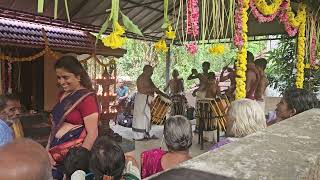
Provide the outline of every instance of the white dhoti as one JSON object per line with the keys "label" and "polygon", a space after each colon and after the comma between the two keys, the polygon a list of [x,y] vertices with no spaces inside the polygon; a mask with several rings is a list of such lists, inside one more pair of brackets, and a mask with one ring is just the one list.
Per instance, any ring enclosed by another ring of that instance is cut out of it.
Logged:
{"label": "white dhoti", "polygon": [[152,101],[153,97],[151,96],[139,93],[137,93],[135,97],[134,105],[134,109],[132,126],[133,134],[133,138],[137,140],[140,139],[142,139],[146,137],[146,135],[149,135],[149,132],[151,128],[151,110],[148,104],[150,104]]}

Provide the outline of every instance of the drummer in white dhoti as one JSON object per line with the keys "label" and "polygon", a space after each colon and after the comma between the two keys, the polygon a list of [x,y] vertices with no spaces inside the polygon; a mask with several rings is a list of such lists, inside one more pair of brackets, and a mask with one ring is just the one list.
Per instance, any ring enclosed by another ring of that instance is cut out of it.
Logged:
{"label": "drummer in white dhoti", "polygon": [[137,89],[138,93],[135,97],[134,107],[133,120],[132,126],[133,134],[133,138],[136,140],[150,139],[150,135],[149,133],[151,129],[151,104],[155,93],[165,96],[165,94],[158,89],[154,84],[152,81],[151,77],[153,73],[153,67],[149,65],[145,65],[143,69],[143,73],[138,77],[137,82]]}

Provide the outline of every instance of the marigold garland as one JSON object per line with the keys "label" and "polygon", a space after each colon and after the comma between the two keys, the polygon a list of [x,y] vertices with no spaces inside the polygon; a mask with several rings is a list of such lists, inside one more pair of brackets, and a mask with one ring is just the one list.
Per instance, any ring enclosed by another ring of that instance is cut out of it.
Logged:
{"label": "marigold garland", "polygon": [[223,54],[225,50],[225,49],[224,45],[220,44],[216,45],[211,46],[209,49],[208,49],[211,54]]}
{"label": "marigold garland", "polygon": [[304,22],[305,24],[306,14],[306,5],[303,3],[299,3],[297,14],[295,17],[294,11],[293,13],[290,5],[290,1],[289,0],[289,5],[287,10],[288,18],[289,16],[289,21],[292,26],[297,28],[298,26],[299,28],[300,24]]}
{"label": "marigold garland", "polygon": [[242,31],[241,37],[243,40],[243,45],[239,46],[239,50],[237,54],[236,71],[236,99],[238,99],[245,98],[246,94],[246,83],[245,85],[246,78],[246,74],[247,66],[246,68],[247,62],[247,53],[248,37],[247,39],[248,25],[247,27],[248,16],[247,11],[249,7],[249,0],[239,0],[237,1],[238,5],[237,8],[239,8],[238,10],[239,14],[237,15],[241,15],[241,19]]}
{"label": "marigold garland", "polygon": [[273,3],[269,5],[268,4],[266,1],[267,0],[254,0],[254,2],[257,8],[262,14],[267,15],[265,16],[271,15],[275,13],[279,10],[280,5],[281,5],[283,0],[273,0]]}
{"label": "marigold garland", "polygon": [[[299,11],[303,13],[303,16],[299,17],[300,24],[298,36],[297,56],[297,60],[296,69],[297,67],[296,83],[295,83],[297,88],[303,88],[304,75],[304,71],[305,63],[304,65],[305,49],[305,40],[306,16],[305,9],[306,7],[304,3],[300,3],[299,6]],[[290,16],[289,17],[290,19]]]}

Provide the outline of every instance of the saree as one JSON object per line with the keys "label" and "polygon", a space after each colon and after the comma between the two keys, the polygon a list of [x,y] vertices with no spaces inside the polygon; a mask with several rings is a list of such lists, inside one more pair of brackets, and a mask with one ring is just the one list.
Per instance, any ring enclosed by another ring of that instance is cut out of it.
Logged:
{"label": "saree", "polygon": [[161,165],[161,159],[166,153],[166,151],[164,151],[160,148],[156,148],[151,150],[145,151],[141,153],[141,178],[143,179],[148,177],[159,172],[163,171],[163,169]]}
{"label": "saree", "polygon": [[65,120],[66,116],[76,108],[78,104],[82,102],[82,100],[93,93],[85,89],[81,89],[65,97],[62,101],[57,103],[54,107],[51,114],[52,116],[52,127],[51,134],[49,140],[49,152],[57,163],[62,163],[65,156],[70,149],[76,146],[80,146],[86,136],[86,132],[84,126],[74,129],[72,129],[60,138],[56,138],[55,136]]}

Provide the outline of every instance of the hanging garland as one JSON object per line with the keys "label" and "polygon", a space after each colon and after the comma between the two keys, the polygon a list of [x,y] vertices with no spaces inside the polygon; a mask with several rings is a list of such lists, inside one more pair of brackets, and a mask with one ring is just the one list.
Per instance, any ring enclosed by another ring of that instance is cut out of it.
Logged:
{"label": "hanging garland", "polygon": [[[306,7],[304,3],[300,3],[299,6],[300,14],[298,12],[297,18],[299,14],[300,15],[298,19],[297,22],[300,22],[298,37],[297,57],[297,61],[296,68],[297,68],[296,85],[297,88],[303,88],[304,74],[304,68],[305,46],[305,38],[306,18]],[[289,16],[289,21],[290,19],[290,14]],[[293,19],[292,17],[291,15],[291,19]]]}
{"label": "hanging garland", "polygon": [[254,0],[254,2],[258,10],[262,13],[267,16],[274,14],[278,11],[281,4],[283,0],[273,0],[273,1],[269,6],[268,3],[265,1],[267,0]]}
{"label": "hanging garland", "polygon": [[316,43],[316,31],[314,22],[313,20],[312,29],[311,45],[310,50],[310,63],[311,67],[314,67],[316,63],[316,46],[317,48]]}
{"label": "hanging garland", "polygon": [[297,70],[296,80],[295,84],[297,88],[303,88],[304,74],[304,70],[305,66],[304,62],[305,52],[305,47],[306,15],[306,6],[303,2],[299,3],[298,10],[296,16],[292,10],[290,3],[290,0],[276,0],[270,5],[267,4],[265,0],[251,0],[250,6],[253,11],[254,16],[257,18],[259,22],[271,22],[277,14],[281,22],[285,24],[285,29],[289,36],[294,36],[298,31],[297,62],[296,66]]}
{"label": "hanging garland", "polygon": [[236,99],[238,99],[245,98],[246,94],[246,87],[245,87],[247,64],[247,53],[248,39],[247,35],[248,29],[247,23],[248,19],[248,15],[247,11],[249,7],[249,0],[238,0],[237,3],[237,7],[235,17],[237,21],[236,24],[236,33],[239,37],[236,38],[235,41],[241,39],[241,41],[237,43],[238,50],[237,54],[236,71]]}
{"label": "hanging garland", "polygon": [[263,13],[262,15],[257,8],[254,3],[254,0],[250,0],[250,6],[252,13],[254,16],[258,21],[258,22],[262,23],[269,22],[273,21],[278,14],[281,8],[280,8],[274,13],[267,16],[266,17]]}
{"label": "hanging garland", "polygon": [[3,60],[13,62],[23,62],[32,61],[38,59],[40,57],[46,55],[44,54],[48,54],[50,55],[56,59],[58,59],[58,55],[50,49],[49,44],[48,37],[47,39],[46,33],[44,29],[42,29],[42,33],[45,43],[45,48],[41,51],[40,52],[30,56],[26,57],[16,57],[8,56],[4,54],[0,54],[0,60]]}
{"label": "hanging garland", "polygon": [[297,27],[293,27],[290,23],[289,21],[289,17],[287,12],[288,12],[287,10],[289,6],[289,3],[287,1],[283,1],[285,2],[281,5],[280,9],[281,7],[281,9],[278,15],[279,21],[284,24],[285,30],[290,37],[292,37],[296,35],[298,31],[298,28]]}
{"label": "hanging garland", "polygon": [[225,50],[225,49],[224,45],[220,44],[216,45],[212,45],[208,50],[209,50],[209,53],[214,54],[223,54]]}
{"label": "hanging garland", "polygon": [[[187,15],[186,25],[187,23],[186,32],[187,35],[191,35],[191,39],[192,37],[195,41],[195,37],[199,35],[199,11],[198,0],[188,0],[187,2],[186,17]],[[186,49],[191,55],[195,55],[198,49],[196,43],[194,42],[189,43],[185,44]]]}

